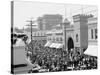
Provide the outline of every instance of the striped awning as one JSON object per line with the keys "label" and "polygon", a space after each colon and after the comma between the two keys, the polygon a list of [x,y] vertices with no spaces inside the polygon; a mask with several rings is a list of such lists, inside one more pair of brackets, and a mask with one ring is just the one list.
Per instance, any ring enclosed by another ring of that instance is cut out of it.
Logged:
{"label": "striped awning", "polygon": [[84,53],[85,54],[93,56],[97,56],[98,54],[98,49],[97,45],[89,45],[87,49]]}
{"label": "striped awning", "polygon": [[54,45],[55,47],[55,43],[53,43],[48,47],[55,48]]}
{"label": "striped awning", "polygon": [[62,48],[63,46],[63,44],[59,44],[61,43],[57,44],[56,48]]}
{"label": "striped awning", "polygon": [[48,41],[45,45],[46,46],[50,46],[52,43]]}
{"label": "striped awning", "polygon": [[57,43],[53,43],[48,47],[55,48],[62,48],[63,46],[63,44]]}

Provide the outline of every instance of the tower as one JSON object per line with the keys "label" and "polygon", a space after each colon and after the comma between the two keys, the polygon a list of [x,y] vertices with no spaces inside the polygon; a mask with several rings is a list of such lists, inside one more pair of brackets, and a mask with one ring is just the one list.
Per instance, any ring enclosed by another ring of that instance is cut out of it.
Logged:
{"label": "tower", "polygon": [[93,16],[91,15],[77,14],[79,15],[75,15],[73,16],[74,26],[74,35],[75,43],[75,47],[82,48],[83,48],[84,52],[87,48],[88,46],[88,24],[87,26],[88,18]]}

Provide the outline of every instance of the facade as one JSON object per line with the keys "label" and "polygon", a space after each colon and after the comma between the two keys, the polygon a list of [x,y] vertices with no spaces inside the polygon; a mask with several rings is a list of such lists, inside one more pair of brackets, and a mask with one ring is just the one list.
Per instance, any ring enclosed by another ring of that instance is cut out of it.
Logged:
{"label": "facade", "polygon": [[[87,46],[91,44],[95,45],[93,44],[97,45],[97,18],[91,17],[91,15],[76,15],[74,16],[73,17],[74,21],[74,25],[68,25],[66,28],[66,43],[67,45],[66,46],[67,48],[70,47],[80,47],[84,49],[85,50],[89,47]],[[45,34],[47,34],[47,41],[50,41],[56,43],[60,43],[64,44],[64,40],[65,42],[64,37],[63,29],[59,30],[54,29],[50,31],[49,31]],[[69,45],[72,44],[74,45],[71,46]],[[71,43],[71,39],[73,42]]]}
{"label": "facade", "polygon": [[47,39],[46,35],[46,31],[41,30],[43,31],[41,31],[40,29],[39,31],[33,32],[33,40],[46,40]]}
{"label": "facade", "polygon": [[63,43],[63,33],[62,29],[60,30],[52,29],[54,30],[49,31],[46,33],[47,37],[47,41],[50,41],[56,43]]}
{"label": "facade", "polygon": [[97,37],[98,39],[97,32],[98,34],[97,27],[97,17],[93,17],[95,18],[89,18],[88,21],[88,33],[89,37],[88,38],[89,44],[97,45]]}

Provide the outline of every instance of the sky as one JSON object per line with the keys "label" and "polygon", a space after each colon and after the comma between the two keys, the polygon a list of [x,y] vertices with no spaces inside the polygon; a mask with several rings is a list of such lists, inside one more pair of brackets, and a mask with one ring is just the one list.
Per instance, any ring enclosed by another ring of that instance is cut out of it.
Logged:
{"label": "sky", "polygon": [[26,21],[29,20],[32,18],[34,20],[38,19],[37,18],[37,17],[41,17],[45,14],[59,14],[63,15],[63,18],[67,17],[69,20],[70,21],[72,21],[72,17],[70,16],[80,13],[84,13],[90,11],[94,9],[94,10],[98,8],[95,6],[83,5],[79,5],[73,4],[75,5],[71,4],[67,4],[53,3],[38,2],[26,1],[14,1],[14,27],[23,28],[24,26],[24,28],[28,27],[26,25],[30,23]]}

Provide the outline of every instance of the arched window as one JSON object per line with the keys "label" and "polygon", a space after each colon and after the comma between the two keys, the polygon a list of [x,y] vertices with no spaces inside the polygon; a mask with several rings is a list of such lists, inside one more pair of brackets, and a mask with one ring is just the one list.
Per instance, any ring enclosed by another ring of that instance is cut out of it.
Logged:
{"label": "arched window", "polygon": [[60,41],[62,41],[62,37],[61,36]]}
{"label": "arched window", "polygon": [[76,34],[76,42],[78,42],[78,34]]}
{"label": "arched window", "polygon": [[48,39],[51,40],[51,38]]}
{"label": "arched window", "polygon": [[53,41],[55,41],[55,38],[53,38]]}
{"label": "arched window", "polygon": [[50,40],[48,36],[48,42]]}
{"label": "arched window", "polygon": [[35,31],[35,36],[37,36],[37,33]]}
{"label": "arched window", "polygon": [[40,33],[38,31],[38,36],[40,36]]}
{"label": "arched window", "polygon": [[36,33],[34,33],[34,36],[36,36]]}
{"label": "arched window", "polygon": [[93,29],[91,29],[91,39],[93,39]]}
{"label": "arched window", "polygon": [[95,29],[95,39],[97,39],[97,29]]}
{"label": "arched window", "polygon": [[43,33],[41,31],[41,36],[43,36]]}
{"label": "arched window", "polygon": [[56,41],[59,41],[59,38],[56,38]]}

